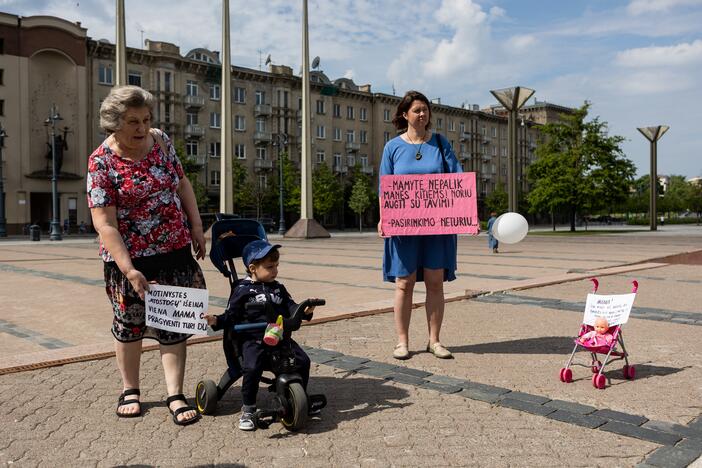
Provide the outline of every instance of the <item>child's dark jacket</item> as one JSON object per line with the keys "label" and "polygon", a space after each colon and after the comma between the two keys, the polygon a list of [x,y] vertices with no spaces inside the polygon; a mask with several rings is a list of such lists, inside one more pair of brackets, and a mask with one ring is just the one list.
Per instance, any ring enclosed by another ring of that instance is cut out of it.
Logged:
{"label": "child's dark jacket", "polygon": [[[216,316],[216,322],[212,327],[213,331],[239,324],[248,323],[270,322],[275,320],[279,314],[285,319],[290,318],[297,306],[284,286],[276,281],[265,283],[254,281],[249,276],[238,282],[231,292],[227,307],[224,314]],[[275,317],[267,317],[264,310],[246,310],[244,305],[251,302],[270,302],[274,304]],[[244,340],[253,339],[262,341],[264,330],[241,332],[240,337]],[[284,321],[284,330],[298,329],[299,325],[299,320],[297,325]],[[309,320],[312,315],[304,315],[304,319]]]}

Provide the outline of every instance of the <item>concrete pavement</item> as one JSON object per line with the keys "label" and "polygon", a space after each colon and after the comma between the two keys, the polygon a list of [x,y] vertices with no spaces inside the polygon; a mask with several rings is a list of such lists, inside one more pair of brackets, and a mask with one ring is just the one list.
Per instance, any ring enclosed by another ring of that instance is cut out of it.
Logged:
{"label": "concrete pavement", "polygon": [[[217,415],[185,428],[175,427],[162,403],[165,391],[157,352],[144,353],[142,392],[147,414],[133,420],[119,420],[113,415],[119,383],[109,332],[110,317],[94,243],[90,239],[58,243],[0,242],[0,375],[0,396],[4,409],[0,418],[0,463],[24,466],[47,465],[107,466],[133,464],[164,466],[228,465],[383,466],[522,466],[533,465],[584,466],[687,466],[702,454],[702,395],[699,334],[702,274],[699,266],[649,260],[702,249],[702,229],[665,227],[659,231],[568,237],[531,234],[520,244],[502,247],[499,255],[489,254],[485,237],[459,239],[459,280],[447,284],[448,305],[441,340],[457,357],[443,362],[425,352],[426,328],[421,307],[414,313],[411,331],[412,359],[400,363],[389,357],[394,343],[392,314],[382,313],[391,307],[392,286],[380,282],[381,241],[370,235],[334,235],[330,240],[282,241],[281,279],[296,298],[324,296],[329,305],[316,311],[317,323],[302,328],[295,338],[307,347],[313,362],[311,389],[325,391],[330,401],[321,418],[300,434],[287,433],[279,425],[249,435],[235,429],[241,403],[237,385],[223,398]],[[566,385],[557,380],[578,330],[591,275],[600,276],[602,294],[627,292],[634,277],[641,283],[631,320],[625,327],[626,344],[638,373],[634,382],[622,379],[620,362],[612,364],[606,390],[593,389],[588,368],[574,368],[574,382]],[[217,380],[225,368],[220,341],[190,345],[185,392],[192,396],[195,383],[205,377]],[[204,265],[214,311],[225,305],[228,283],[208,262]],[[418,288],[415,301],[423,300],[423,288]],[[49,367],[52,361],[75,363]]]}

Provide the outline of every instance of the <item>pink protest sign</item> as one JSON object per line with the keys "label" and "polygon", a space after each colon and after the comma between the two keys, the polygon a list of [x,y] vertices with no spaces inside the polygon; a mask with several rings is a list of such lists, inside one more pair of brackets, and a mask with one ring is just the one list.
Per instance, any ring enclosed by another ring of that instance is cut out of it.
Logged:
{"label": "pink protest sign", "polygon": [[381,176],[381,185],[380,202],[383,234],[389,236],[447,234],[473,234],[478,232],[477,199],[475,191],[476,181],[474,172],[462,173],[408,175],[389,175]]}

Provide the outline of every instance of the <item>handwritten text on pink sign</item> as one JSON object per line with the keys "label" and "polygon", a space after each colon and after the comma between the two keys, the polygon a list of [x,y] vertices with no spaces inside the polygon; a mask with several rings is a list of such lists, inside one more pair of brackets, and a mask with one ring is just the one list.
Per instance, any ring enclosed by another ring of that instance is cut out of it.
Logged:
{"label": "handwritten text on pink sign", "polygon": [[445,234],[472,234],[478,231],[477,200],[475,192],[475,172],[462,173],[409,175],[389,175],[381,176],[381,216],[383,234],[391,236]]}

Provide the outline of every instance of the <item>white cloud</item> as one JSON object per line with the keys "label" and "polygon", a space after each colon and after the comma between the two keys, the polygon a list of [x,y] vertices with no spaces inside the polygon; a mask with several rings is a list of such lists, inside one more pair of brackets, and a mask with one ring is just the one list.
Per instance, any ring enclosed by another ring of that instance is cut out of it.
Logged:
{"label": "white cloud", "polygon": [[702,62],[702,40],[696,40],[691,43],[685,43],[669,46],[658,46],[630,49],[618,53],[615,60],[616,64],[626,67],[658,67],[683,66]]}
{"label": "white cloud", "polygon": [[687,6],[702,5],[702,0],[632,0],[627,7],[627,12],[633,15],[639,15],[647,13],[655,13],[666,12],[680,6]]}

